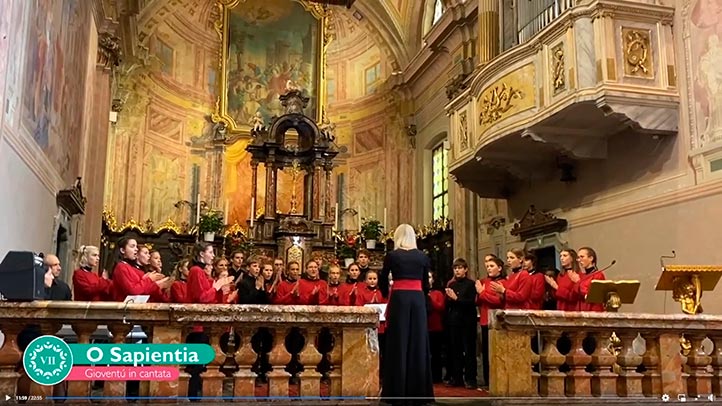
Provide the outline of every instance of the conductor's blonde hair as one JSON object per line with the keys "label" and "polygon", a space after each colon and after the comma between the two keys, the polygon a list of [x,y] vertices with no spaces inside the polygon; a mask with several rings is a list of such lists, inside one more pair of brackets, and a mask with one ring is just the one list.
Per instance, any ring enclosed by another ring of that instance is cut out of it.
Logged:
{"label": "conductor's blonde hair", "polygon": [[416,236],[413,227],[408,224],[402,224],[397,227],[394,233],[394,249],[417,249]]}

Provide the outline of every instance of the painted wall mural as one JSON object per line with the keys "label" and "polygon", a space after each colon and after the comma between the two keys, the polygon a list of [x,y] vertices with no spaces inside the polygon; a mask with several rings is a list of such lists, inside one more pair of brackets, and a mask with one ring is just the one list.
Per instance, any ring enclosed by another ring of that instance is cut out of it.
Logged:
{"label": "painted wall mural", "polygon": [[289,85],[303,89],[310,98],[306,114],[319,120],[318,105],[322,100],[319,86],[321,72],[324,23],[315,6],[306,7],[298,1],[278,0],[246,0],[238,4],[224,9],[224,51],[221,77],[224,97],[220,103],[221,116],[231,120],[231,129],[250,127],[255,116],[260,113],[266,123],[283,112],[279,97]]}
{"label": "painted wall mural", "polygon": [[[25,78],[22,87],[21,123],[47,155],[54,167],[65,181],[69,183],[78,173],[78,161],[80,146],[85,88],[85,81],[89,37],[87,23],[90,13],[90,3],[80,0],[70,0],[52,1],[35,0],[29,2],[29,20],[25,58]],[[15,6],[14,13],[20,13]]]}
{"label": "painted wall mural", "polygon": [[722,141],[722,70],[718,67],[722,66],[722,0],[691,0],[690,27],[690,37],[691,57],[688,62],[688,69],[692,69],[693,84],[694,108],[696,119],[692,121],[694,127],[693,131],[698,135],[699,143],[698,147],[711,143]]}

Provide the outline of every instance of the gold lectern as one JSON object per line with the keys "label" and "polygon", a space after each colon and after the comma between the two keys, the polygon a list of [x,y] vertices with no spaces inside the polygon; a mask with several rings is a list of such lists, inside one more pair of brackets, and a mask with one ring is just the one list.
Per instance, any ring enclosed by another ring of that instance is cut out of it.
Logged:
{"label": "gold lectern", "polygon": [[699,314],[703,312],[701,304],[701,300],[703,291],[713,291],[722,276],[722,266],[694,265],[671,265],[663,268],[663,271],[657,283],[656,290],[668,291],[672,291],[673,295],[673,299],[681,304],[682,311],[687,314]]}
{"label": "gold lectern", "polygon": [[591,284],[589,291],[586,298],[586,303],[591,303],[604,304],[606,311],[611,312],[617,312],[622,304],[632,304],[635,300],[640,286],[640,282],[635,280],[624,280],[620,281],[608,280],[594,280]]}

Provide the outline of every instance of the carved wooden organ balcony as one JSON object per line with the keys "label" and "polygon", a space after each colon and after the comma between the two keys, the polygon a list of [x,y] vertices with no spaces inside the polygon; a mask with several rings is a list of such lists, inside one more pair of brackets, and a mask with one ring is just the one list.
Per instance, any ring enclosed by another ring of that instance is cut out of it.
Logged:
{"label": "carved wooden organ balcony", "polygon": [[504,198],[513,193],[518,182],[547,180],[553,177],[574,178],[564,171],[580,161],[607,160],[610,137],[624,135],[631,143],[638,139],[674,135],[677,131],[679,98],[676,79],[672,25],[674,8],[639,2],[611,0],[584,0],[574,4],[567,2],[565,8],[558,8],[553,18],[547,18],[537,31],[522,30],[515,41],[526,41],[511,47],[470,76],[467,88],[445,107],[451,120],[452,146],[450,173],[462,186],[472,189],[482,197]]}

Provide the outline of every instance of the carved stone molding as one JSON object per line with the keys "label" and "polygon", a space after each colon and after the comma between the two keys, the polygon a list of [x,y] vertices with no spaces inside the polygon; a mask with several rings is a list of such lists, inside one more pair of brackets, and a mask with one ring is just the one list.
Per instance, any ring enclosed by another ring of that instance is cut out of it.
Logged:
{"label": "carved stone molding", "polygon": [[635,28],[622,27],[622,38],[624,58],[625,62],[624,67],[624,71],[625,75],[635,77],[650,78],[654,77],[651,41],[650,39],[651,35],[649,30],[642,30]]}
{"label": "carved stone molding", "polygon": [[560,43],[551,50],[552,70],[551,74],[554,94],[556,94],[566,89],[565,72],[565,66],[564,43]]}
{"label": "carved stone molding", "polygon": [[121,39],[114,35],[106,32],[107,33],[100,33],[98,39],[98,47],[96,63],[106,69],[112,69],[120,65],[122,58]]}
{"label": "carved stone molding", "polygon": [[564,219],[558,219],[552,214],[537,210],[532,204],[525,214],[519,222],[515,223],[511,231],[511,235],[518,236],[523,240],[539,235],[546,234],[557,233],[565,230],[568,222]]}
{"label": "carved stone molding", "polygon": [[468,126],[467,113],[468,112],[464,111],[459,113],[459,137],[460,145],[462,150],[466,149],[470,146],[469,142],[468,131]]}
{"label": "carved stone molding", "polygon": [[71,216],[77,215],[85,213],[85,207],[87,200],[84,196],[82,190],[81,179],[79,176],[75,183],[69,188],[61,190],[56,194],[56,202],[57,206],[63,209]]}
{"label": "carved stone molding", "polygon": [[480,104],[481,110],[479,117],[480,124],[491,124],[502,118],[507,111],[514,107],[513,99],[521,99],[525,96],[521,91],[502,82],[501,86],[497,86],[491,89],[483,96]]}

